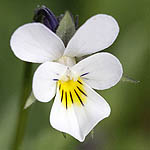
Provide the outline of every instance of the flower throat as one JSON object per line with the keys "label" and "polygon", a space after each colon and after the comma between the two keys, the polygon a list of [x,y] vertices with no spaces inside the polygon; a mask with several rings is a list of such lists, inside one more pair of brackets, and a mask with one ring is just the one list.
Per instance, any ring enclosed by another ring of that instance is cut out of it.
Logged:
{"label": "flower throat", "polygon": [[85,105],[87,95],[84,88],[83,83],[83,82],[79,76],[78,79],[76,81],[72,79],[66,80],[68,81],[59,80],[58,82],[58,86],[61,99],[61,102],[66,109],[70,108],[73,104],[79,106],[84,106],[84,103]]}

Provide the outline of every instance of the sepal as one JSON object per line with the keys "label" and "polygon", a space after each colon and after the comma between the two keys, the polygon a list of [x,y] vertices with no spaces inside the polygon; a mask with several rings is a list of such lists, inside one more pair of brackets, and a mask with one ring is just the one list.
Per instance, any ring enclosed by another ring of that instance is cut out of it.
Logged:
{"label": "sepal", "polygon": [[140,82],[140,81],[134,79],[125,75],[123,75],[121,79],[121,81],[126,82],[132,83],[136,84]]}
{"label": "sepal", "polygon": [[67,11],[66,12],[60,22],[58,27],[56,31],[56,34],[61,38],[65,45],[65,46],[67,45],[69,41],[72,37],[74,34],[76,30],[75,28],[75,24],[70,13]]}
{"label": "sepal", "polygon": [[27,100],[26,101],[25,106],[24,104],[24,109],[26,109],[32,105],[32,104],[36,102],[36,98],[34,96],[32,91],[31,93]]}
{"label": "sepal", "polygon": [[92,131],[90,133],[92,139],[94,139],[94,129],[92,129]]}
{"label": "sepal", "polygon": [[67,138],[66,133],[62,132],[61,132],[64,138],[66,139]]}

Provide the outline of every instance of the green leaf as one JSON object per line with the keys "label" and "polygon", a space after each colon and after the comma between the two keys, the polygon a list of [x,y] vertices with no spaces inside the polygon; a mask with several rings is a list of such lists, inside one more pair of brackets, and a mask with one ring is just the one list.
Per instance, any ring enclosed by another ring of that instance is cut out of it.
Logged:
{"label": "green leaf", "polygon": [[26,109],[33,104],[36,100],[36,99],[33,94],[33,92],[31,92],[31,93],[27,100],[25,104],[24,109]]}
{"label": "green leaf", "polygon": [[58,27],[56,33],[62,40],[63,41],[65,46],[67,45],[69,41],[72,37],[74,34],[76,30],[75,29],[75,24],[73,20],[73,19],[68,11],[66,11],[64,16],[60,22],[59,26]]}
{"label": "green leaf", "polygon": [[138,81],[129,77],[125,75],[123,75],[123,78],[122,76],[121,81],[126,82],[134,83],[135,84],[141,82],[139,81]]}

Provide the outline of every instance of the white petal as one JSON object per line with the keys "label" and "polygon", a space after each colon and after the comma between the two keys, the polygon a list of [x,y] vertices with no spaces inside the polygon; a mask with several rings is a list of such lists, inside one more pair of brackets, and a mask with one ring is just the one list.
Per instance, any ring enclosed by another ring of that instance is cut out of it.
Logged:
{"label": "white petal", "polygon": [[122,76],[123,72],[122,66],[120,62],[116,57],[109,53],[103,52],[102,53],[98,53],[86,58],[82,60],[74,66],[73,66],[72,70],[73,70],[79,74],[85,82],[93,88],[96,89],[100,90],[107,89],[113,86],[119,82]]}
{"label": "white petal", "polygon": [[72,57],[76,56],[78,57],[93,53],[97,52],[106,48],[110,46],[115,40],[119,32],[119,28],[118,24],[114,18],[108,15],[100,14],[95,16],[94,16],[87,20],[77,31],[73,37],[68,44],[64,55],[68,56],[72,56]]}
{"label": "white petal", "polygon": [[58,130],[69,134],[77,139],[81,142],[83,142],[87,134],[96,126],[98,122],[109,116],[110,112],[110,108],[107,102],[99,95],[93,90],[86,85],[85,86],[85,90],[87,94],[87,100],[84,104],[84,106],[78,106],[74,104],[72,104],[72,107],[66,109],[62,104],[61,101],[60,96],[58,91],[57,94],[53,104],[50,116],[50,122],[53,127]]}
{"label": "white petal", "polygon": [[37,99],[38,100],[42,102],[47,102],[51,100],[54,96],[56,92],[56,79],[59,79],[61,75],[65,72],[66,68],[67,67],[60,64],[53,62],[47,62],[39,66],[35,73],[33,78],[33,82],[32,86],[34,95]]}
{"label": "white petal", "polygon": [[47,27],[40,23],[28,23],[30,24],[26,24],[18,28],[13,34],[11,38],[10,44],[13,51],[15,55],[19,58],[24,61],[39,63],[43,63],[43,62],[55,60],[62,56],[63,53],[65,48],[64,49],[64,45],[60,38],[49,29]]}

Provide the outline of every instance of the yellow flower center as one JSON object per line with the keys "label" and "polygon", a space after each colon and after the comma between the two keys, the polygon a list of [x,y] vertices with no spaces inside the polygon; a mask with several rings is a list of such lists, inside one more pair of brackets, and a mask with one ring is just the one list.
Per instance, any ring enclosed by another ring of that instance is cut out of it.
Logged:
{"label": "yellow flower center", "polygon": [[85,105],[87,95],[85,91],[83,82],[79,76],[77,79],[78,80],[71,79],[64,81],[66,80],[58,80],[57,85],[58,83],[59,93],[60,91],[61,102],[66,109],[70,108],[73,104],[79,106],[84,106],[84,103]]}

